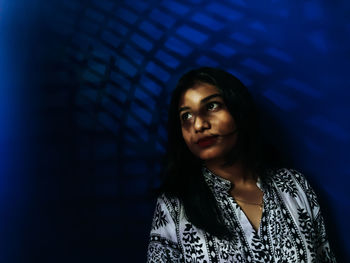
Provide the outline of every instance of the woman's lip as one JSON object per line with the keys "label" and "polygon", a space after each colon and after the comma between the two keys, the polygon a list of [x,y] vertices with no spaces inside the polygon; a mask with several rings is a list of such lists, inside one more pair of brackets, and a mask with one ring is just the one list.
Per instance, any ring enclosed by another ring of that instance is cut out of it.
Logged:
{"label": "woman's lip", "polygon": [[207,136],[209,137],[205,137],[199,140],[198,140],[197,144],[201,147],[206,147],[212,145],[216,142],[217,136]]}

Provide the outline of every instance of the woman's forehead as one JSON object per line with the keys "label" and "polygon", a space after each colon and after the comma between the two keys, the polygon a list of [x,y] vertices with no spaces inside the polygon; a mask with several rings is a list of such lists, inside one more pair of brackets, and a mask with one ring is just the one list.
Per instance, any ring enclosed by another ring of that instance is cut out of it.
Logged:
{"label": "woman's forehead", "polygon": [[200,104],[201,101],[207,97],[212,95],[215,94],[220,94],[220,93],[219,89],[215,86],[210,84],[204,83],[199,83],[184,91],[181,95],[179,101],[179,108],[187,105],[188,104]]}

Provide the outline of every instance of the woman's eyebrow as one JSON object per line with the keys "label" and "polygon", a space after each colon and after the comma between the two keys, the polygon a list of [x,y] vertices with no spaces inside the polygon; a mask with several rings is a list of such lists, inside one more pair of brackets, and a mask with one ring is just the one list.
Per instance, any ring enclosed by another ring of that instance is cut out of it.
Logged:
{"label": "woman's eyebrow", "polygon": [[202,104],[206,102],[215,97],[222,97],[222,95],[218,93],[210,95],[203,99],[202,99],[200,103]]}
{"label": "woman's eyebrow", "polygon": [[190,109],[190,107],[181,107],[178,112],[178,113],[182,113],[180,112]]}
{"label": "woman's eyebrow", "polygon": [[[217,93],[210,95],[204,98],[200,101],[200,104],[202,104],[212,99],[213,98],[218,97],[222,97],[222,95],[218,93]],[[190,107],[184,106],[185,107],[181,107],[178,112],[181,113],[183,111],[190,109]]]}

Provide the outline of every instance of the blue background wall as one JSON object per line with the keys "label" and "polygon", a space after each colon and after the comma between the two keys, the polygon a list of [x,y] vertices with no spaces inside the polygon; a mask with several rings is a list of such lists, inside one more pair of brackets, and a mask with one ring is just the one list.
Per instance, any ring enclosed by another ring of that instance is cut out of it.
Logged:
{"label": "blue background wall", "polygon": [[[190,68],[201,66],[217,66],[230,71],[245,83],[259,105],[266,138],[299,170],[305,174],[319,194],[332,244],[341,262],[350,261],[348,219],[350,215],[348,186],[350,171],[348,150],[350,146],[349,95],[350,21],[349,17],[350,5],[347,1],[281,1],[277,0],[255,1],[234,0],[212,1],[203,0],[123,1],[44,1],[1,2],[0,15],[2,22],[1,57],[6,59],[1,61],[1,121],[2,131],[0,141],[6,149],[20,149],[15,154],[1,154],[1,214],[7,216],[2,225],[8,263],[23,259],[41,261],[77,261],[130,262],[141,262],[145,260],[147,242],[154,205],[151,190],[159,185],[160,160],[165,151],[167,107],[170,95],[179,77]],[[10,176],[8,169],[10,162],[18,163],[25,172]]]}

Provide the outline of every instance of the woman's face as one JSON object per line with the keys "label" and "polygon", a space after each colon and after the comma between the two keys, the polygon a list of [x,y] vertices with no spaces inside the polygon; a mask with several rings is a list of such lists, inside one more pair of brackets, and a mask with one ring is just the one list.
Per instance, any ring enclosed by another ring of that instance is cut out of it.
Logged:
{"label": "woman's face", "polygon": [[198,157],[207,163],[211,161],[224,161],[227,154],[235,145],[237,140],[237,131],[235,121],[228,110],[218,89],[212,85],[204,83],[200,83],[185,91],[180,97],[179,106],[179,116],[181,123],[182,134],[185,142],[191,152]]}

